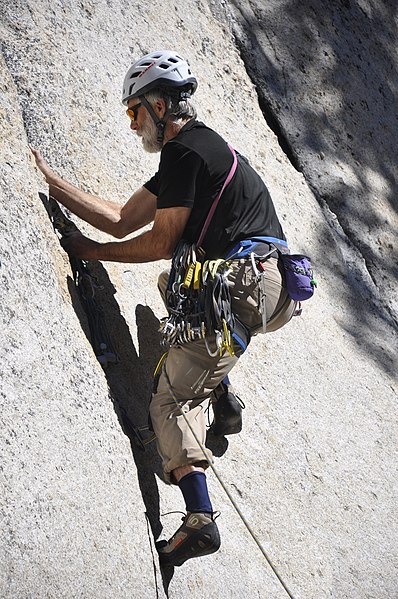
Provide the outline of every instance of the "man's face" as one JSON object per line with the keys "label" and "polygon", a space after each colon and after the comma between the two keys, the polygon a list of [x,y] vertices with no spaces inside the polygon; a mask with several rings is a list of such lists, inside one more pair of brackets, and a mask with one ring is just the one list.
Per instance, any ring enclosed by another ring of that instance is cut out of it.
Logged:
{"label": "man's face", "polygon": [[[163,145],[157,141],[157,128],[151,116],[143,105],[138,108],[136,121],[131,121],[130,127],[138,136],[142,138],[142,143],[145,151],[151,153],[155,153],[160,151]],[[129,108],[132,108],[140,103],[137,98],[132,98],[128,104]]]}

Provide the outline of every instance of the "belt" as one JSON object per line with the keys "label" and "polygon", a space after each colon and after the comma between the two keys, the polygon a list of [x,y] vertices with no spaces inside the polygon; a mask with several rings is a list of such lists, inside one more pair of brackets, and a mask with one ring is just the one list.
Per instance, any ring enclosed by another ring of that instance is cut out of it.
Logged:
{"label": "belt", "polygon": [[271,237],[258,236],[248,239],[239,241],[228,253],[225,258],[226,260],[243,258],[248,256],[254,252],[261,256],[261,247],[267,246],[266,247],[268,251],[264,253],[268,253],[273,247],[283,253],[289,253],[288,245],[286,241]]}

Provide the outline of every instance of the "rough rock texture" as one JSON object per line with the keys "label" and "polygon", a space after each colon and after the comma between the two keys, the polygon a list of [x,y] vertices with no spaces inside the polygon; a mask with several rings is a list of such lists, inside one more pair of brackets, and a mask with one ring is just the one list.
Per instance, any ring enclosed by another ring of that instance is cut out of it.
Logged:
{"label": "rough rock texture", "polygon": [[[139,141],[130,134],[120,99],[121,82],[130,60],[155,47],[175,47],[188,57],[200,83],[196,97],[200,117],[229,139],[263,175],[273,196],[293,249],[310,253],[316,265],[320,288],[302,316],[277,333],[255,339],[231,376],[246,406],[243,432],[223,443],[210,440],[224,482],[296,599],[387,599],[397,595],[396,442],[396,352],[393,329],[384,309],[385,303],[365,268],[357,268],[360,233],[356,199],[344,199],[353,216],[352,235],[337,213],[337,204],[319,205],[319,191],[303,167],[303,174],[294,168],[265,119],[230,30],[215,19],[208,5],[201,1],[134,2],[18,0],[12,4],[1,0],[0,183],[0,253],[2,344],[1,380],[0,549],[0,596],[6,599],[167,597],[287,597],[213,474],[208,475],[214,504],[221,512],[222,548],[216,555],[189,563],[162,578],[153,549],[153,537],[170,535],[179,523],[179,515],[158,516],[184,506],[178,491],[163,484],[154,446],[143,453],[125,436],[119,422],[121,406],[138,425],[145,424],[153,370],[158,354],[157,319],[165,314],[156,290],[157,274],[165,264],[133,265],[93,264],[100,286],[98,293],[120,362],[103,371],[96,360],[86,335],[88,327],[71,279],[70,265],[50,226],[37,192],[46,189],[29,156],[28,142],[39,148],[62,176],[100,196],[122,202],[153,173],[158,157],[144,154]],[[390,187],[385,186],[386,172],[381,177],[377,206],[391,223],[377,223],[380,235],[387,240],[398,223],[390,209]],[[286,90],[273,90],[281,105],[294,105],[299,91],[289,78],[295,64],[286,62]],[[316,89],[323,65],[315,60],[307,77]],[[298,137],[294,150],[297,160],[309,152],[305,136]],[[332,159],[325,150],[319,171],[323,182]],[[356,153],[357,173],[370,167],[363,155]],[[81,222],[82,229],[97,239],[107,238]],[[356,151],[363,143],[346,138],[345,147]],[[306,125],[301,113],[294,113],[298,132]],[[347,113],[343,127],[354,127]],[[374,15],[386,5],[374,3]],[[325,86],[333,102],[334,88]],[[386,36],[393,20],[386,18]],[[390,185],[394,167],[388,163]],[[368,213],[373,206],[363,198]]]}
{"label": "rough rock texture", "polygon": [[266,2],[255,0],[212,2],[217,15],[229,21],[249,74],[254,82],[265,117],[278,136],[281,145],[295,168],[302,172],[326,213],[330,211],[350,240],[352,260],[360,263],[355,274],[372,294],[381,300],[387,319],[392,319],[398,327],[398,296],[396,282],[398,273],[397,222],[397,189],[398,171],[396,158],[398,119],[396,105],[398,82],[396,48],[398,25],[398,9],[395,1],[361,0],[333,0],[325,4],[316,0],[271,0]]}

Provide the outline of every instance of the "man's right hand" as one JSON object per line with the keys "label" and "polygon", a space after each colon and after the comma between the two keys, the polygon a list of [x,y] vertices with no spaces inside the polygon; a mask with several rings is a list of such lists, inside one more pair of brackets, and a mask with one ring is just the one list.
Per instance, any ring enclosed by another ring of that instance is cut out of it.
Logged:
{"label": "man's right hand", "polygon": [[104,201],[100,198],[80,189],[57,174],[48,164],[38,150],[30,146],[31,151],[34,157],[37,166],[44,176],[49,186],[49,194],[74,214],[94,227],[115,237],[121,239],[143,227],[153,221],[156,213],[157,197],[144,187],[139,188],[123,207],[117,202]]}
{"label": "man's right hand", "polygon": [[39,169],[43,174],[47,183],[49,184],[54,182],[58,177],[57,175],[51,168],[40,153],[39,151],[30,146],[30,149],[35,159],[36,164]]}

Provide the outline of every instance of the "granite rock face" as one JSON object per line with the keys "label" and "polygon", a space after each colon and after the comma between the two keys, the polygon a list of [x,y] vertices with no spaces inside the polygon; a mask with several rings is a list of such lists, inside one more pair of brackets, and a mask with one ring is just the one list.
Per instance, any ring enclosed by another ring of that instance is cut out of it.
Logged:
{"label": "granite rock face", "polygon": [[[243,432],[224,441],[209,439],[222,479],[294,597],[310,599],[388,599],[397,589],[396,545],[396,358],[393,295],[387,296],[376,279],[374,268],[393,286],[386,256],[397,223],[392,200],[396,166],[386,142],[393,144],[392,121],[387,115],[397,69],[389,43],[396,14],[386,3],[344,2],[341,6],[311,2],[303,13],[292,3],[210,3],[189,0],[127,4],[113,0],[1,2],[0,177],[0,309],[2,329],[0,471],[0,596],[6,599],[48,598],[123,599],[130,597],[287,597],[213,473],[209,472],[209,483],[222,537],[222,547],[216,555],[190,562],[170,573],[160,573],[153,539],[168,537],[180,523],[178,515],[159,516],[184,507],[178,490],[163,483],[154,444],[139,450],[122,414],[140,427],[146,424],[153,370],[159,356],[158,319],[165,315],[156,287],[158,274],[168,263],[137,265],[104,263],[90,265],[98,283],[97,296],[119,361],[103,370],[93,354],[86,318],[72,280],[69,261],[59,244],[38,194],[47,190],[31,159],[28,143],[38,148],[61,175],[90,192],[121,203],[155,172],[159,156],[144,154],[140,141],[131,134],[120,98],[124,74],[133,59],[154,48],[174,47],[187,57],[200,82],[195,98],[199,116],[245,154],[267,183],[293,250],[312,255],[320,287],[302,315],[280,331],[254,339],[230,377],[246,405]],[[361,41],[375,52],[372,60],[353,43],[337,44],[355,24],[355,31],[372,20],[381,35]],[[343,66],[337,82],[326,76],[338,70],[343,51],[354,74],[345,79]],[[99,241],[110,238],[74,218],[81,230]],[[356,113],[362,99],[369,106],[369,127]],[[365,79],[384,78],[383,92],[363,84]],[[310,41],[319,40],[319,59],[310,59]],[[358,98],[347,108],[355,81]],[[328,26],[333,22],[328,47],[325,41]]]}
{"label": "granite rock face", "polygon": [[398,10],[395,2],[336,0],[324,4],[316,0],[289,0],[264,2],[253,0],[233,1],[227,2],[214,2],[215,12],[221,18],[227,17],[249,74],[254,82],[265,117],[278,136],[281,145],[294,167],[302,173],[326,213],[332,215],[350,241],[355,262],[363,262],[353,277],[362,279],[362,286],[380,299],[385,311],[385,317],[398,327],[398,298],[396,282],[398,274],[398,256],[396,228],[398,207],[397,192],[396,132],[398,127],[396,96],[398,81],[395,47],[398,23]]}

